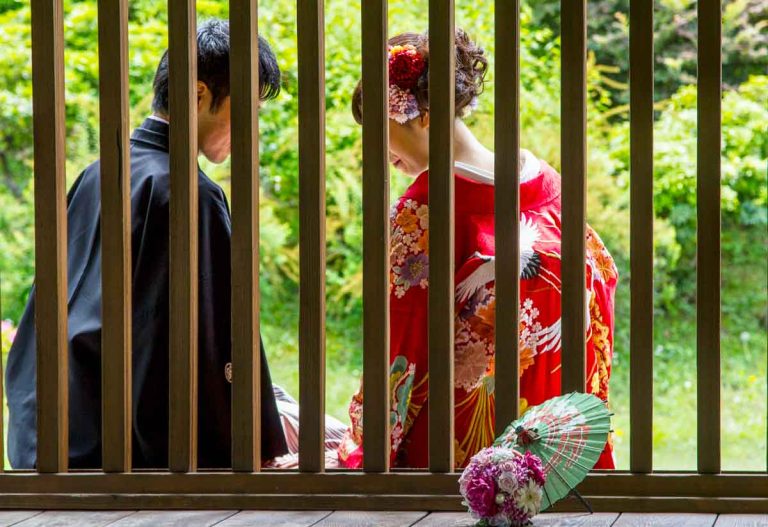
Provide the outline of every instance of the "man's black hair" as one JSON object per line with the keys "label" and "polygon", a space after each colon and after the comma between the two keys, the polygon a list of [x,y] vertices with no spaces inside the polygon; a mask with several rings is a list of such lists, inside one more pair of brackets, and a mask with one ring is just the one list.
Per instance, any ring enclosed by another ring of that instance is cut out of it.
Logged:
{"label": "man's black hair", "polygon": [[[214,18],[205,21],[198,26],[197,39],[198,80],[206,85],[212,94],[211,111],[215,112],[230,93],[229,51],[230,47],[229,25],[227,21]],[[260,100],[274,99],[279,93],[281,73],[275,56],[266,40],[259,35],[258,43],[259,51],[259,68]],[[165,115],[169,115],[169,90],[168,53],[166,49],[162,57],[153,82],[154,96],[152,110]]]}

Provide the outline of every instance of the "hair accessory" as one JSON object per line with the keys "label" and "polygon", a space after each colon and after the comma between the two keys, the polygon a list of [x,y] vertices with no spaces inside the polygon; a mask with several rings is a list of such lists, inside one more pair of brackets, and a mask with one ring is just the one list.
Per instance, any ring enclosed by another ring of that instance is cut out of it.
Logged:
{"label": "hair accessory", "polygon": [[426,67],[426,61],[413,45],[404,45],[402,46],[390,46],[388,56],[389,88],[389,118],[401,124],[420,115],[418,102],[412,90],[417,84]]}

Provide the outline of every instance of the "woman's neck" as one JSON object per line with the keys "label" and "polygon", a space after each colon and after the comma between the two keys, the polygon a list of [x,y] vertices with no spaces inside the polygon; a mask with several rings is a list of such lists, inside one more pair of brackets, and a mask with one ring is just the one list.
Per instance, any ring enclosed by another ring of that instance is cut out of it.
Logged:
{"label": "woman's neck", "polygon": [[490,172],[494,172],[494,153],[484,146],[472,133],[466,125],[462,121],[457,119],[454,131],[454,157],[455,161],[479,168]]}

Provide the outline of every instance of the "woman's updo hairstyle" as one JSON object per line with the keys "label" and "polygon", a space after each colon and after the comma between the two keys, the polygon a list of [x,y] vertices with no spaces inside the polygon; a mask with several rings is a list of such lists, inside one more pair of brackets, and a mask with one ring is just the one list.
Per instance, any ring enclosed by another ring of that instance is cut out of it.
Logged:
{"label": "woman's updo hairstyle", "polygon": [[[455,41],[456,56],[455,63],[455,116],[460,117],[466,116],[476,104],[477,98],[483,91],[488,65],[484,50],[471,40],[467,33],[461,29],[456,29]],[[422,115],[429,110],[428,91],[429,67],[429,43],[427,34],[411,33],[403,33],[389,39],[388,46],[401,46],[412,45],[423,58],[426,65],[414,88],[411,90],[417,101]],[[362,124],[363,119],[362,110],[362,81],[359,81],[354,92],[352,102],[352,110],[354,118],[358,124]]]}

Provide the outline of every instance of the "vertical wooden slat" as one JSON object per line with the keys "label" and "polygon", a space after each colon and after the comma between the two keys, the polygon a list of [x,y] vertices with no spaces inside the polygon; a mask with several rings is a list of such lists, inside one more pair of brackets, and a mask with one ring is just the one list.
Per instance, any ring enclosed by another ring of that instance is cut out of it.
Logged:
{"label": "vertical wooden slat", "polygon": [[586,147],[586,0],[561,0],[562,82],[561,103],[562,199],[562,392],[585,391],[586,382],[585,343],[586,334],[585,273]]}
{"label": "vertical wooden slat", "polygon": [[630,3],[630,219],[630,289],[631,293],[630,340],[630,467],[633,472],[648,473],[652,471],[653,356],[653,105],[653,0],[636,0]]}
{"label": "vertical wooden slat", "polygon": [[[5,446],[4,423],[4,413],[5,409],[4,392],[4,376],[3,359],[2,338],[1,327],[0,329],[0,473],[4,473]],[[0,273],[0,323],[1,325],[3,320],[2,311],[2,276]]]}
{"label": "vertical wooden slat", "polygon": [[4,374],[2,353],[0,353],[0,473],[4,472],[5,446],[4,424],[3,413],[5,408],[4,393],[3,378]]}
{"label": "vertical wooden slat", "polygon": [[697,7],[698,12],[697,157],[697,330],[698,452],[698,472],[703,473],[718,473],[721,467],[720,450],[720,326],[720,182],[721,150],[721,0],[699,0]]}
{"label": "vertical wooden slat", "polygon": [[429,73],[430,126],[429,191],[430,224],[429,243],[430,264],[429,269],[429,445],[429,469],[433,472],[450,472],[454,467],[454,375],[453,368],[454,346],[454,192],[453,147],[455,100],[455,37],[453,0],[429,0],[429,44],[430,50]]}
{"label": "vertical wooden slat", "polygon": [[364,117],[363,132],[363,240],[364,370],[363,381],[365,426],[364,441],[364,469],[369,472],[386,472],[389,468],[389,271],[389,229],[388,97],[387,58],[387,0],[371,0],[362,3],[362,45],[363,113]]}
{"label": "vertical wooden slat", "polygon": [[495,46],[496,50],[495,67],[495,209],[496,269],[503,272],[496,272],[496,308],[503,322],[496,326],[495,347],[496,351],[495,414],[496,435],[500,435],[506,426],[517,417],[519,410],[519,359],[518,355],[519,285],[519,197],[520,133],[519,120],[520,92],[519,88],[520,72],[519,40],[520,36],[519,0],[496,2],[495,21]]}
{"label": "vertical wooden slat", "polygon": [[234,470],[249,472],[259,470],[261,461],[260,393],[259,284],[259,155],[258,148],[259,64],[257,27],[258,0],[230,0],[230,50],[231,106],[237,110],[232,112],[232,166],[232,353],[233,375],[232,398],[232,461]]}
{"label": "vertical wooden slat", "polygon": [[175,472],[196,471],[197,459],[197,369],[198,347],[198,236],[197,102],[196,89],[197,71],[196,56],[197,52],[195,0],[168,0],[169,40],[170,169],[171,173],[170,230],[170,398],[169,468]]}
{"label": "vertical wooden slat", "polygon": [[107,472],[125,472],[131,469],[132,406],[131,397],[131,293],[131,264],[129,106],[128,81],[128,5],[126,0],[100,0],[98,7],[100,109],[101,224],[102,262],[102,433],[103,470]]}
{"label": "vertical wooden slat", "polygon": [[299,467],[301,471],[314,472],[324,471],[325,361],[325,117],[324,5],[322,0],[298,0],[299,157],[300,257],[300,326],[299,331],[300,407]]}
{"label": "vertical wooden slat", "polygon": [[31,4],[33,91],[34,169],[36,296],[35,311],[37,363],[37,468],[39,472],[64,472],[68,466],[68,367],[67,344],[67,221],[66,217],[64,63],[63,14],[62,0],[33,0]]}
{"label": "vertical wooden slat", "polygon": [[[0,474],[4,473],[5,467],[5,423],[3,419],[5,411],[5,393],[3,385],[3,357],[2,334],[2,329],[0,329]],[[2,274],[0,274],[0,325],[3,321],[3,283]]]}

